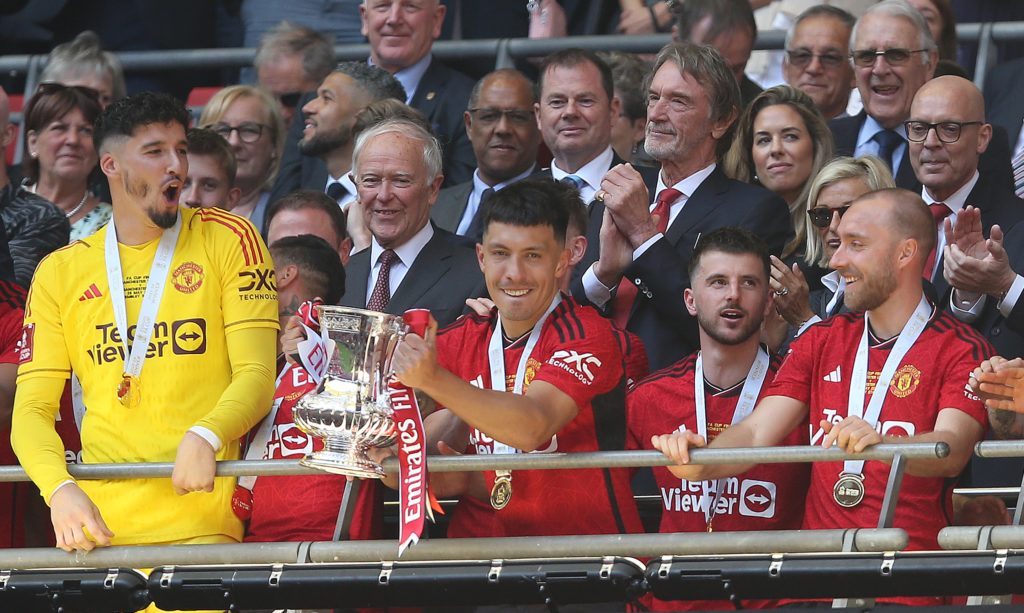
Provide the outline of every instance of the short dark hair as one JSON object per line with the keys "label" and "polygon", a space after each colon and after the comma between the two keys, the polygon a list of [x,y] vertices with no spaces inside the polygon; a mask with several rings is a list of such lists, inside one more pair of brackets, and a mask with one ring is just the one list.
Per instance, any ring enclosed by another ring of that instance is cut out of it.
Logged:
{"label": "short dark hair", "polygon": [[499,78],[512,81],[517,80],[526,85],[528,91],[533,103],[537,103],[537,93],[535,83],[528,77],[519,70],[512,68],[504,68],[495,70],[481,77],[474,85],[472,89],[468,100],[467,109],[476,108],[485,83],[491,83]]}
{"label": "short dark hair", "polygon": [[190,114],[181,101],[167,94],[151,92],[143,92],[115,101],[100,114],[95,123],[93,139],[97,152],[102,153],[104,144],[108,138],[121,136],[130,138],[142,126],[153,124],[179,123],[183,129],[188,130]]}
{"label": "short dark hair", "polygon": [[754,39],[757,34],[757,27],[752,9],[749,0],[687,0],[677,4],[676,13],[676,22],[679,40],[689,41],[692,30],[706,18],[710,18],[711,24],[702,42],[708,44],[723,33],[739,29],[746,29]]}
{"label": "short dark hair", "polygon": [[233,151],[227,141],[219,134],[208,128],[192,128],[186,132],[188,154],[203,155],[213,158],[220,166],[225,173],[230,187],[234,188],[237,168],[237,162]]}
{"label": "short dark hair", "polygon": [[348,76],[375,101],[391,98],[402,101],[407,97],[405,89],[393,75],[378,67],[364,62],[347,61],[339,63],[333,71]]}
{"label": "short dark hair", "polygon": [[702,235],[697,241],[687,267],[688,275],[692,278],[699,265],[703,255],[708,252],[720,252],[739,255],[753,255],[763,262],[765,277],[770,278],[771,265],[768,247],[764,240],[748,230],[737,227],[722,227]]}
{"label": "short dark hair", "polygon": [[540,100],[543,90],[546,73],[550,67],[573,67],[588,63],[594,65],[598,70],[601,76],[602,84],[609,101],[614,97],[614,82],[612,72],[608,64],[592,51],[578,48],[569,48],[556,52],[545,57],[539,69],[539,74],[537,82],[535,99]]}
{"label": "short dark hair", "polygon": [[314,294],[322,298],[326,304],[337,304],[344,295],[346,274],[338,252],[323,239],[313,235],[306,234],[296,236],[282,237],[268,247],[277,266],[295,265],[301,270],[308,289]]}
{"label": "short dark hair", "polygon": [[312,190],[296,190],[273,202],[268,209],[266,219],[266,225],[268,229],[272,220],[279,212],[286,210],[296,211],[306,209],[321,210],[330,218],[332,227],[338,236],[340,241],[347,237],[347,229],[346,214],[337,203],[324,193]]}
{"label": "short dark hair", "polygon": [[482,216],[485,235],[490,224],[494,222],[523,227],[542,226],[551,226],[557,240],[564,243],[570,215],[569,205],[580,201],[577,190],[556,181],[538,178],[520,181],[498,191],[488,201]]}

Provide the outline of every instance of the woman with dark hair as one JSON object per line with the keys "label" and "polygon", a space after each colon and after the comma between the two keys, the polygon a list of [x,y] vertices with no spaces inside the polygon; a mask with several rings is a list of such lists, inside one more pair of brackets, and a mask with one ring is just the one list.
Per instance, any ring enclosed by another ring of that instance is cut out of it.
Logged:
{"label": "woman with dark hair", "polygon": [[957,63],[957,46],[956,19],[952,9],[950,0],[908,0],[909,3],[921,13],[927,23],[938,50],[939,59]]}
{"label": "woman with dark hair", "polygon": [[29,190],[57,205],[61,209],[71,225],[70,240],[75,240],[90,235],[108,222],[112,213],[111,205],[100,200],[90,189],[90,180],[96,170],[98,158],[92,139],[93,123],[102,110],[96,91],[82,86],[67,86],[56,83],[42,83],[33,95],[24,112],[23,134],[26,156],[23,165],[25,185]]}

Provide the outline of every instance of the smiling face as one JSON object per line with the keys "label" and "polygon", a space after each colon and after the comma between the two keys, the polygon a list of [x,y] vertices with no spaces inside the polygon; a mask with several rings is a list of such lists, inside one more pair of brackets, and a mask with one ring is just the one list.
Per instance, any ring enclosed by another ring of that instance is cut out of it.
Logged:
{"label": "smiling face", "polygon": [[102,156],[101,167],[110,180],[112,197],[116,212],[126,210],[129,215],[146,217],[151,224],[161,228],[170,228],[177,218],[178,201],[188,172],[187,145],[184,125],[173,122],[168,124],[153,123],[138,127],[130,138],[118,138]]}
{"label": "smiling face", "polygon": [[759,333],[769,306],[768,280],[763,261],[752,253],[739,254],[708,250],[701,255],[699,264],[693,273],[692,286],[684,291],[684,300],[690,314],[696,316],[701,329],[712,339],[721,344],[730,346],[740,344]]}
{"label": "smiling face", "polygon": [[271,94],[278,102],[280,111],[285,125],[289,125],[295,112],[295,103],[291,102],[303,93],[315,90],[317,85],[316,81],[309,79],[303,66],[303,57],[297,53],[281,53],[277,54],[263,62],[257,67],[257,79],[259,86]]}
{"label": "smiling face", "polygon": [[[855,73],[857,84],[867,113],[886,128],[891,129],[908,118],[914,96],[923,84],[931,78],[936,60],[935,50],[928,52],[912,53],[907,61],[899,65],[892,65],[883,56],[877,56],[871,66],[855,66]],[[914,51],[921,49],[920,35],[910,20],[877,13],[866,15],[858,23],[854,51],[873,50],[904,49]]]}
{"label": "smiling face", "polygon": [[787,104],[779,104],[762,108],[753,121],[753,140],[751,153],[757,175],[763,186],[774,192],[790,203],[798,197],[812,170],[814,154],[813,141],[801,116],[793,107]]}
{"label": "smiling face", "polygon": [[260,130],[259,137],[252,143],[244,142],[237,130],[233,130],[225,137],[235,154],[237,164],[236,183],[244,193],[249,193],[263,184],[267,179],[277,155],[272,137],[270,112],[264,108],[260,99],[252,96],[242,96],[233,101],[220,118],[209,127],[215,131],[220,127],[226,126],[238,128],[247,126]]}
{"label": "smiling face", "polygon": [[805,66],[796,66],[786,55],[783,62],[783,74],[787,83],[805,92],[828,120],[845,111],[854,82],[853,69],[848,59],[850,28],[834,17],[823,15],[805,19],[796,26],[789,44],[789,51],[813,55]]}
{"label": "smiling face", "polygon": [[849,209],[840,222],[838,230],[841,244],[830,259],[830,267],[838,271],[846,283],[844,302],[852,311],[864,311],[879,308],[898,287],[897,265],[902,240],[895,235],[890,227],[891,215],[881,207],[891,206],[878,199],[867,198],[859,201]]}
{"label": "smiling face", "polygon": [[690,73],[681,73],[677,64],[668,60],[659,68],[651,81],[648,96],[648,117],[644,149],[654,158],[662,162],[688,162],[697,169],[704,167],[713,158],[717,139],[721,138],[731,121],[731,117],[715,122],[711,120],[710,98],[707,91]]}
{"label": "smiling face", "polygon": [[93,124],[86,121],[82,112],[75,107],[66,114],[44,126],[38,131],[31,131],[27,133],[29,152],[38,157],[40,174],[48,177],[49,182],[59,182],[78,183],[85,180],[96,165],[97,157],[93,142]]}
{"label": "smiling face", "polygon": [[402,245],[423,228],[429,220],[430,210],[437,197],[444,175],[429,178],[423,155],[424,143],[399,133],[387,132],[374,137],[364,145],[354,168],[359,203],[362,207],[367,225],[375,239],[383,248],[392,248]]}
{"label": "smiling face", "polygon": [[565,274],[568,267],[569,252],[563,242],[557,239],[553,228],[549,225],[517,226],[499,222],[490,222],[484,233],[482,241],[476,248],[481,269],[484,275],[489,295],[499,309],[505,334],[511,338],[515,338],[529,331],[549,307],[558,289],[558,278]]}
{"label": "smiling face", "polygon": [[473,113],[466,111],[464,115],[467,133],[472,144],[481,178],[490,185],[506,181],[526,171],[535,162],[540,139],[540,133],[533,114],[533,98],[529,83],[524,79],[499,76],[487,80],[482,87]]}
{"label": "smiling face", "polygon": [[[849,206],[855,200],[871,190],[863,178],[847,178],[832,183],[820,189],[815,207],[822,207],[835,211]],[[821,237],[824,248],[825,257],[830,260],[840,245],[839,233],[840,215],[832,213],[830,224],[827,228],[815,228]]]}
{"label": "smiling face", "polygon": [[352,143],[352,131],[356,114],[369,103],[369,96],[350,76],[337,72],[332,72],[317,89],[317,96],[308,103],[302,109],[306,116],[303,136],[298,145],[303,154],[313,156],[322,156]]}
{"label": "smiling face", "polygon": [[362,22],[362,34],[368,38],[371,49],[371,57],[374,64],[392,73],[412,65],[429,53],[433,42],[440,34],[446,8],[436,0],[364,0],[360,7]]}
{"label": "smiling face", "polygon": [[572,173],[596,157],[610,145],[613,116],[618,113],[618,101],[610,98],[603,85],[599,69],[590,62],[582,62],[573,66],[549,66],[543,77],[540,101],[535,105],[538,127],[559,168]]}

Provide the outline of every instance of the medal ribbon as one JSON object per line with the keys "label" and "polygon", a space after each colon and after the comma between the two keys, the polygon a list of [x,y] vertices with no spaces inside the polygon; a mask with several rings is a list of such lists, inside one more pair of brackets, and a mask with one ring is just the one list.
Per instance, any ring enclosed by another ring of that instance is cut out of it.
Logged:
{"label": "medal ribbon", "polygon": [[[848,415],[860,417],[873,426],[877,424],[885,397],[893,376],[905,356],[924,330],[931,316],[932,308],[926,298],[922,296],[911,317],[900,333],[884,364],[865,411],[864,406],[868,371],[869,353],[869,317],[866,311],[864,317],[864,330],[857,352],[853,369],[848,404]],[[849,460],[844,462],[844,473],[862,475],[864,460]]]}
{"label": "medal ribbon", "polygon": [[105,245],[105,254],[108,282],[116,326],[124,345],[125,359],[123,375],[133,378],[139,377],[145,360],[157,313],[166,284],[167,278],[182,224],[180,213],[173,226],[162,233],[149,274],[138,318],[134,339],[129,350],[128,331],[122,267],[119,255],[116,229],[113,220],[108,224]]}
{"label": "medal ribbon", "polygon": [[[750,414],[754,408],[770,364],[769,353],[759,346],[757,354],[743,385],[730,425],[735,425]],[[697,431],[707,442],[707,426],[705,388],[703,369],[702,352],[698,352],[695,368],[695,399]],[[707,525],[710,526],[716,514],[717,506],[724,491],[724,479],[719,479],[715,483],[711,504],[703,508]],[[702,504],[708,501],[709,495],[705,492],[702,496]]]}

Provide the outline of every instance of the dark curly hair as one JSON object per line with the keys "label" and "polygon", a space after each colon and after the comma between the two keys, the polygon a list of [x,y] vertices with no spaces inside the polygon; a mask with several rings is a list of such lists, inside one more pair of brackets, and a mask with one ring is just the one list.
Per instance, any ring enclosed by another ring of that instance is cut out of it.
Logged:
{"label": "dark curly hair", "polygon": [[111,137],[132,137],[139,127],[156,123],[179,123],[184,129],[188,129],[190,116],[183,103],[177,99],[167,94],[150,92],[144,92],[115,101],[96,120],[93,138],[97,152],[102,154],[105,141]]}

